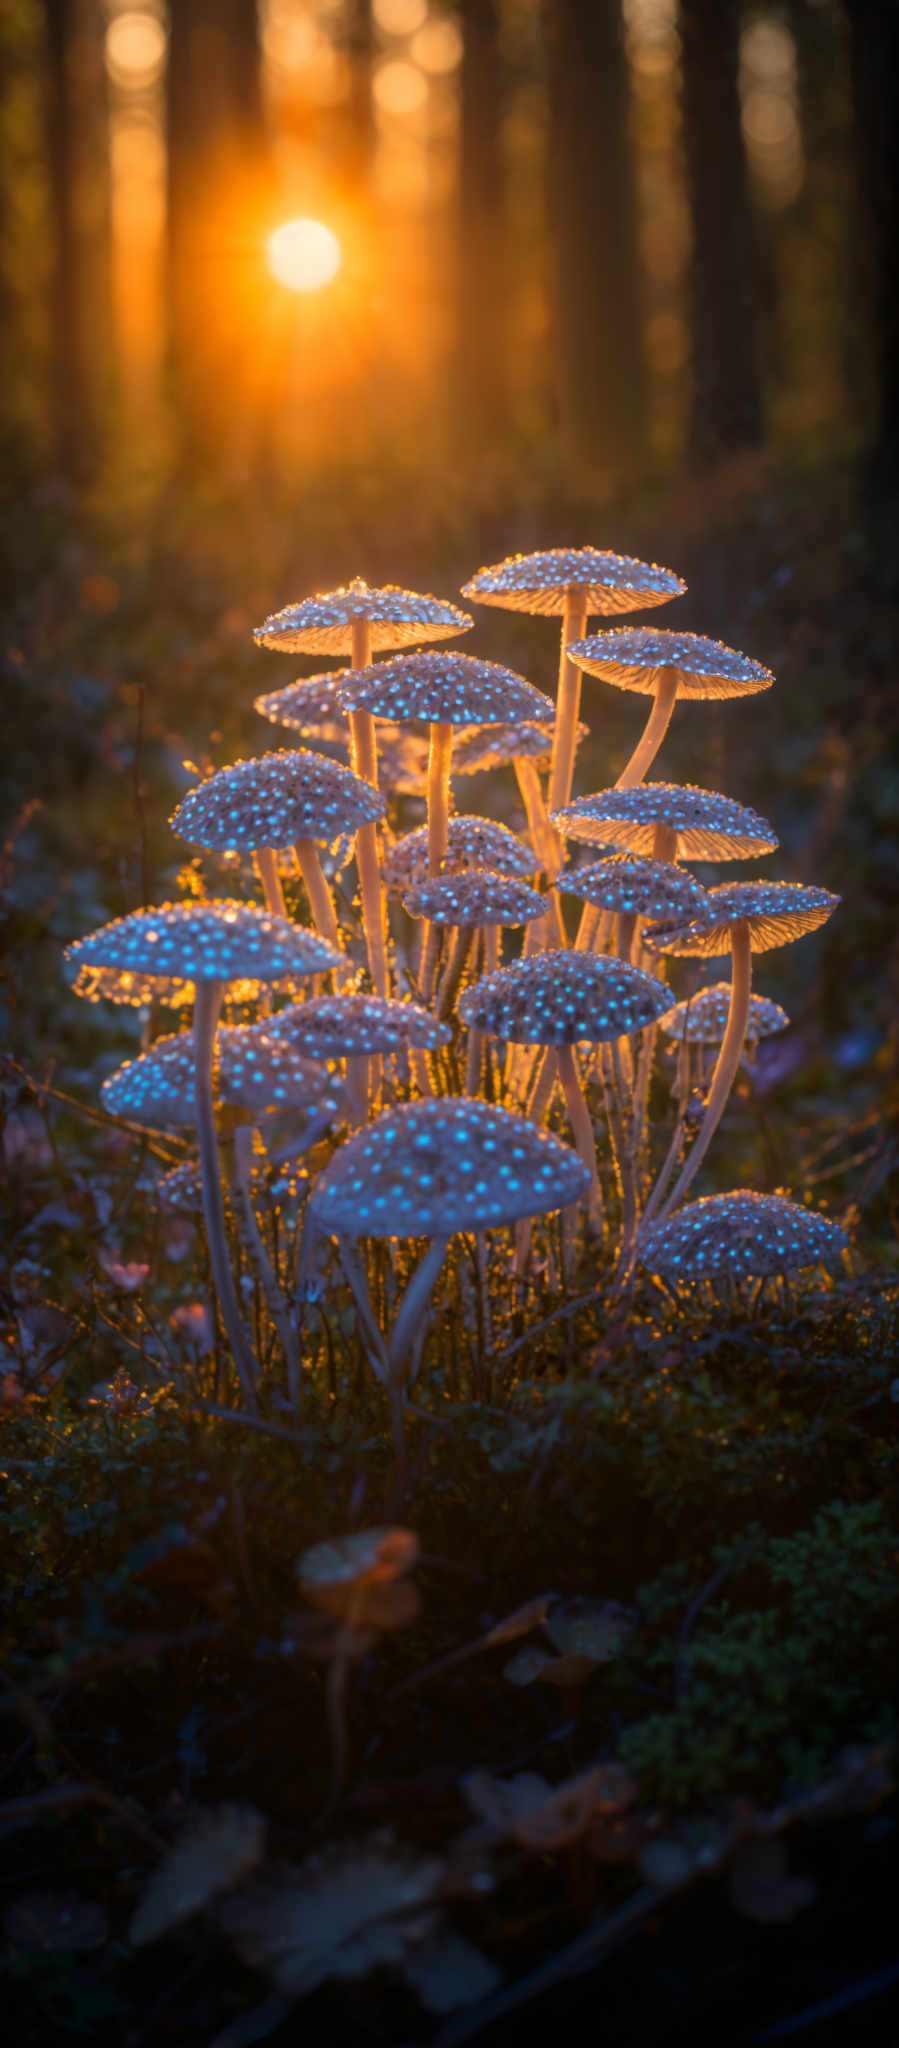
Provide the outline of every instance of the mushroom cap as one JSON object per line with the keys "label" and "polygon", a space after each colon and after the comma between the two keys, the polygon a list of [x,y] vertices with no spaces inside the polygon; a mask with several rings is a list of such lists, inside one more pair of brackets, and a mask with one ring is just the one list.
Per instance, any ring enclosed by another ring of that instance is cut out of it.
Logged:
{"label": "mushroom cap", "polygon": [[448,1236],[458,1231],[480,1230],[565,1207],[584,1198],[589,1189],[590,1174],[572,1149],[513,1113],[478,1100],[454,1097],[424,1100],[388,1110],[341,1146],[313,1185],[308,1206],[320,1228],[338,1235],[399,1237]]}
{"label": "mushroom cap", "polygon": [[588,612],[608,614],[657,605],[685,592],[685,582],[664,568],[632,558],[588,547],[577,549],[557,549],[510,557],[498,564],[480,569],[463,588],[463,595],[478,601],[532,613],[563,614],[568,596],[578,592]]}
{"label": "mushroom cap", "polygon": [[637,1254],[643,1265],[672,1283],[694,1277],[707,1278],[727,1273],[742,1277],[764,1277],[833,1261],[848,1249],[849,1241],[844,1231],[826,1217],[784,1198],[742,1190],[704,1198],[688,1205],[665,1222],[646,1227],[641,1231]]}
{"label": "mushroom cap", "polygon": [[[275,1108],[314,1108],[317,1112],[337,1116],[341,1109],[342,1086],[321,1065],[300,1056],[288,1039],[282,1038],[269,1019],[262,1025],[218,1028],[213,1059],[213,1090],[219,1101],[257,1112]],[[196,1119],[195,1092],[195,1054],[193,1033],[188,1031],[161,1038],[145,1053],[122,1066],[102,1083],[101,1099],[109,1112],[152,1127],[194,1126]]]}
{"label": "mushroom cap", "polygon": [[700,912],[706,903],[707,892],[686,870],[674,864],[624,852],[560,873],[556,885],[561,891],[576,894],[595,906],[618,914],[660,918],[676,915],[686,919]]}
{"label": "mushroom cap", "polygon": [[[554,722],[528,720],[499,725],[477,725],[454,739],[451,767],[452,774],[467,774],[485,771],[506,765],[518,758],[527,758],[540,762],[548,762],[552,754]],[[589,727],[579,722],[576,732],[576,744],[589,735]]]}
{"label": "mushroom cap", "polygon": [[557,949],[526,957],[491,973],[469,987],[458,1002],[458,1012],[464,1023],[480,1031],[521,1044],[568,1045],[578,1042],[607,1043],[653,1023],[670,1008],[670,989],[649,975],[619,959],[568,949]]}
{"label": "mushroom cap", "polygon": [[445,1045],[452,1036],[450,1027],[411,1001],[385,998],[361,994],[317,996],[280,1011],[274,1021],[278,1034],[306,1057],[326,1059],[373,1055],[408,1047],[432,1049]]}
{"label": "mushroom cap", "polygon": [[720,860],[752,857],[773,850],[779,842],[771,826],[754,811],[725,796],[690,785],[644,783],[628,788],[611,788],[577,799],[553,814],[553,822],[563,834],[591,843],[621,844],[638,853],[652,854],[655,826],[667,825],[677,831],[677,854],[680,859]]}
{"label": "mushroom cap", "polygon": [[254,700],[254,709],[272,723],[283,725],[309,737],[322,732],[338,737],[349,735],[346,717],[338,701],[337,688],[346,670],[334,670],[296,681],[279,690],[261,695]]}
{"label": "mushroom cap", "polygon": [[[719,1044],[724,1039],[731,1003],[731,983],[719,982],[704,988],[691,998],[680,1003],[659,1023],[664,1034],[680,1043]],[[746,1041],[753,1042],[788,1028],[790,1020],[785,1011],[771,999],[752,992],[745,1035]]]}
{"label": "mushroom cap", "polygon": [[[107,967],[82,965],[71,980],[72,992],[94,1003],[104,1002],[136,1008],[145,1007],[155,1002],[174,1009],[191,1006],[194,999],[194,986],[190,981],[143,975]],[[257,992],[258,985],[253,984],[253,993]]]}
{"label": "mushroom cap", "polygon": [[239,762],[192,788],[174,813],[170,823],[179,836],[206,847],[228,849],[286,848],[305,837],[332,845],[341,835],[384,816],[386,805],[382,793],[346,768],[316,752],[286,750]]}
{"label": "mushroom cap", "polygon": [[202,1177],[199,1158],[191,1158],[168,1170],[157,1183],[155,1192],[157,1203],[161,1208],[177,1213],[192,1213],[201,1211],[203,1207]]}
{"label": "mushroom cap", "polygon": [[77,965],[112,967],[150,976],[209,982],[250,979],[262,983],[289,982],[344,966],[344,955],[318,935],[253,906],[225,899],[210,902],[166,904],[135,912],[110,923],[69,946],[64,957]]}
{"label": "mushroom cap", "polygon": [[352,626],[359,621],[370,624],[372,648],[398,647],[449,637],[470,629],[473,624],[471,617],[445,601],[392,586],[373,588],[357,578],[347,587],[312,597],[272,614],[252,635],[257,644],[283,651],[341,654],[352,651]]}
{"label": "mushroom cap", "polygon": [[707,698],[731,697],[759,692],[773,685],[774,675],[758,662],[707,637],[664,629],[626,627],[615,629],[569,643],[567,653],[579,668],[623,689],[653,695],[664,677],[677,676],[677,695]]}
{"label": "mushroom cap", "polygon": [[[443,872],[485,869],[522,879],[534,872],[539,860],[530,847],[507,828],[494,821],[473,815],[460,815],[449,819]],[[408,889],[429,877],[428,827],[424,826],[399,838],[384,856],[381,868],[382,881],[387,888]]]}
{"label": "mushroom cap", "polygon": [[731,951],[733,923],[744,920],[749,924],[751,951],[761,952],[789,942],[824,924],[841,899],[826,890],[805,885],[767,882],[716,885],[707,892],[707,902],[701,911],[687,922],[649,927],[643,935],[647,949],[685,955],[713,956]]}
{"label": "mushroom cap", "polygon": [[498,723],[517,718],[543,719],[554,717],[553,701],[515,673],[495,663],[449,650],[406,654],[354,671],[345,671],[338,695],[345,710],[365,710],[373,716],[401,720],[414,719],[465,726],[473,722]]}
{"label": "mushroom cap", "polygon": [[546,899],[515,878],[484,870],[470,872],[442,874],[429,877],[407,891],[404,897],[404,907],[414,917],[425,917],[435,924],[447,926],[520,925],[542,916],[548,907]]}

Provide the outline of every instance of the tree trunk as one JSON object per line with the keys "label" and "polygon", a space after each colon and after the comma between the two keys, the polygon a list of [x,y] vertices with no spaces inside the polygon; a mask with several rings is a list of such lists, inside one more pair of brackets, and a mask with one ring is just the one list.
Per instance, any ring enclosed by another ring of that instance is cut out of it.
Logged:
{"label": "tree trunk", "polygon": [[54,243],[51,294],[54,435],[57,457],[63,470],[75,480],[83,479],[93,468],[98,450],[101,398],[107,359],[109,324],[109,208],[105,79],[102,22],[95,0],[44,0],[47,68],[47,153]]}
{"label": "tree trunk", "polygon": [[739,50],[739,0],[681,0],[680,23],[682,54],[685,159],[693,238],[690,280],[693,381],[689,444],[692,461],[701,466],[761,443],[764,434],[760,368],[757,272],[746,161],[741,129],[738,78]]}
{"label": "tree trunk", "polygon": [[481,444],[486,430],[494,439],[501,432],[508,405],[503,372],[507,281],[505,262],[501,141],[502,81],[497,0],[459,0],[463,45],[459,90],[459,220],[457,315],[458,416],[465,438]]}
{"label": "tree trunk", "polygon": [[376,137],[373,98],[374,47],[375,43],[372,0],[345,0],[344,39],[349,66],[348,141],[346,151],[347,174],[350,183],[364,203],[370,199],[369,188],[373,165]]}
{"label": "tree trunk", "polygon": [[634,165],[628,130],[628,74],[618,0],[543,0],[542,11],[549,98],[548,183],[552,304],[560,426],[566,455],[577,470],[616,484],[639,470],[644,435],[644,373],[639,301]]}
{"label": "tree trunk", "polygon": [[[899,513],[899,9],[893,0],[845,0],[849,26],[863,284],[871,327],[871,350],[874,386],[874,432],[865,481],[867,507],[875,543],[885,540]],[[893,546],[889,550],[893,588],[899,578]]]}

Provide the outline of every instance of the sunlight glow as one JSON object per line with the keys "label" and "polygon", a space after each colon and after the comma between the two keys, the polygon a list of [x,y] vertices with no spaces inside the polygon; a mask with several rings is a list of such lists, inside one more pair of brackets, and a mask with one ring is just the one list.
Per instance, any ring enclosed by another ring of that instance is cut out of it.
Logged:
{"label": "sunlight glow", "polygon": [[142,89],[155,84],[161,75],[165,59],[167,39],[165,27],[156,15],[145,10],[132,9],[116,15],[109,23],[106,33],[106,60],[109,73],[115,84],[132,89]]}
{"label": "sunlight glow", "polygon": [[403,60],[389,60],[379,66],[375,74],[373,92],[379,111],[390,115],[405,116],[419,111],[427,99],[427,81],[420,67]]}
{"label": "sunlight glow", "polygon": [[281,225],[267,238],[266,253],[269,269],[277,281],[289,289],[300,292],[315,292],[331,282],[339,269],[341,257],[340,245],[331,230],[323,223],[310,219],[295,219]]}

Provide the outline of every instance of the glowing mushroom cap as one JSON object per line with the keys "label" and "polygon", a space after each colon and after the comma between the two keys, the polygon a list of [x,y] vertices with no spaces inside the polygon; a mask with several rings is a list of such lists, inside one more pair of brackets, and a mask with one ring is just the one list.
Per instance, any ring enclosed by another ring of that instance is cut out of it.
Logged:
{"label": "glowing mushroom cap", "polygon": [[518,555],[480,570],[463,588],[463,595],[478,601],[532,613],[563,614],[568,598],[577,592],[588,612],[609,614],[658,605],[684,592],[687,584],[668,570],[633,558],[587,547],[578,549],[556,549],[528,555]]}
{"label": "glowing mushroom cap", "polygon": [[301,978],[344,967],[344,956],[320,936],[255,907],[226,899],[202,903],[166,904],[132,913],[112,922],[66,948],[66,958],[76,965],[112,967],[144,975],[202,982],[217,982],[249,979],[263,983],[293,982]]}
{"label": "glowing mushroom cap", "polygon": [[[547,763],[552,755],[554,722],[524,720],[502,725],[480,725],[463,733],[454,741],[451,771],[453,775],[486,771],[506,765],[522,758]],[[589,727],[579,722],[576,732],[576,744],[589,735]]]}
{"label": "glowing mushroom cap", "polygon": [[418,1101],[386,1112],[340,1147],[312,1187],[308,1208],[321,1229],[338,1235],[400,1237],[443,1236],[507,1224],[524,1217],[560,1209],[585,1198],[591,1177],[575,1153],[556,1138],[506,1110],[479,1101],[456,1097]]}
{"label": "glowing mushroom cap", "polygon": [[677,832],[677,856],[681,859],[720,860],[752,857],[773,850],[779,842],[771,826],[754,811],[725,796],[690,785],[647,783],[627,788],[612,788],[579,798],[553,814],[553,822],[562,833],[588,843],[620,844],[640,853],[652,854],[656,826],[667,826]]}
{"label": "glowing mushroom cap", "polygon": [[350,671],[336,670],[301,679],[277,691],[264,694],[254,700],[254,709],[271,722],[283,725],[305,736],[320,734],[337,737],[348,734],[347,719],[338,701],[337,690],[342,677]]}
{"label": "glowing mushroom cap", "polygon": [[376,788],[337,763],[315,752],[287,750],[240,762],[217,773],[190,791],[169,821],[180,836],[204,847],[229,849],[286,848],[305,838],[331,844],[344,834],[385,815],[385,798]]}
{"label": "glowing mushroom cap", "polygon": [[751,882],[720,885],[708,890],[706,906],[688,922],[648,928],[643,937],[648,949],[684,955],[717,955],[731,951],[733,925],[739,921],[748,922],[751,950],[760,952],[785,944],[824,924],[838,904],[841,898],[823,889],[797,884]]}
{"label": "glowing mushroom cap", "polygon": [[516,718],[551,718],[555,712],[552,701],[515,673],[495,663],[455,652],[442,650],[402,655],[358,670],[344,672],[338,698],[346,710],[365,710],[374,717],[466,726],[476,720],[482,723],[501,722]]}
{"label": "glowing mushroom cap", "polygon": [[709,638],[695,634],[643,627],[612,630],[569,643],[567,653],[579,668],[625,690],[653,695],[663,679],[677,677],[677,695],[704,698],[732,697],[764,691],[774,683],[773,673],[756,661]]}
{"label": "glowing mushroom cap", "polygon": [[[732,991],[730,982],[719,982],[703,989],[691,998],[680,1003],[660,1021],[663,1034],[681,1043],[720,1044],[725,1035],[731,1004]],[[771,999],[752,993],[750,997],[745,1037],[748,1042],[753,1042],[788,1028],[790,1020],[785,1011]]]}
{"label": "glowing mushroom cap", "polygon": [[326,1059],[373,1055],[410,1047],[433,1049],[448,1043],[452,1029],[413,1002],[359,994],[313,997],[279,1012],[274,1022],[278,1033],[307,1058]]}
{"label": "glowing mushroom cap", "polygon": [[[484,869],[522,879],[534,872],[537,858],[532,848],[501,824],[478,816],[461,815],[449,819],[443,872]],[[405,835],[394,843],[382,861],[382,880],[387,888],[408,889],[429,876],[428,831],[426,826]]]}
{"label": "glowing mushroom cap", "polygon": [[652,1024],[670,1008],[670,989],[652,977],[622,960],[569,949],[558,949],[523,958],[480,979],[459,1000],[458,1011],[464,1023],[476,1029],[521,1044],[565,1045],[581,1042],[605,1043]]}
{"label": "glowing mushroom cap", "polygon": [[841,1228],[822,1215],[784,1198],[740,1190],[729,1194],[707,1197],[686,1206],[667,1221],[645,1227],[641,1232],[637,1254],[642,1264],[670,1283],[729,1274],[739,1277],[765,1277],[834,1261],[848,1248],[849,1240]]}
{"label": "glowing mushroom cap", "polygon": [[[276,1108],[314,1108],[332,1118],[340,1114],[342,1089],[321,1065],[301,1056],[267,1019],[263,1026],[220,1027],[216,1035],[213,1065],[213,1092],[221,1102],[256,1112]],[[102,1084],[101,1097],[108,1112],[153,1127],[194,1126],[196,1118],[194,1034],[189,1031],[160,1038],[148,1051],[121,1067]]]}
{"label": "glowing mushroom cap", "polygon": [[700,912],[707,900],[707,891],[685,870],[674,864],[624,852],[563,872],[556,883],[561,891],[573,893],[595,906],[618,914],[660,918],[677,915],[685,920]]}
{"label": "glowing mushroom cap", "polygon": [[352,651],[352,625],[363,622],[369,625],[373,649],[393,648],[449,637],[468,630],[474,624],[470,616],[442,600],[391,586],[372,588],[359,578],[346,587],[306,599],[271,615],[253,634],[256,643],[280,651],[340,654]]}
{"label": "glowing mushroom cap", "polygon": [[407,891],[404,897],[405,908],[414,917],[425,917],[436,925],[451,926],[521,925],[543,915],[547,907],[546,899],[516,878],[479,870],[474,872],[442,874],[430,877]]}

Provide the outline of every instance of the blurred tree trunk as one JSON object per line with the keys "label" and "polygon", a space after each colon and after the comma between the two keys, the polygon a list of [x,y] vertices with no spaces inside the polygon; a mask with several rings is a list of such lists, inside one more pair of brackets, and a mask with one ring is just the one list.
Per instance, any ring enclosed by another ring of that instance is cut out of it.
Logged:
{"label": "blurred tree trunk", "polygon": [[[866,475],[867,506],[877,538],[883,539],[899,512],[899,9],[893,0],[844,0],[849,24],[863,284],[871,323],[875,397],[874,437]],[[899,582],[894,549],[890,548],[892,583]]]}
{"label": "blurred tree trunk", "polygon": [[746,161],[741,129],[738,78],[740,13],[739,0],[681,0],[680,14],[686,171],[693,237],[690,277],[693,383],[689,439],[691,459],[700,466],[761,443],[764,435],[760,361],[757,269]]}
{"label": "blurred tree trunk", "polygon": [[44,0],[47,72],[46,126],[53,246],[51,299],[54,438],[57,458],[64,471],[77,480],[93,469],[98,453],[102,393],[108,368],[109,298],[109,196],[103,20],[98,0]]}
{"label": "blurred tree trunk", "polygon": [[369,201],[376,137],[373,96],[374,49],[375,45],[372,0],[345,0],[344,39],[349,65],[349,136],[347,152],[347,170],[351,184],[364,204]]}
{"label": "blurred tree trunk", "polygon": [[638,471],[645,432],[645,384],[640,314],[634,166],[629,136],[628,74],[619,0],[541,0],[549,99],[548,184],[552,309],[561,433],[567,459],[582,472],[600,473],[612,484]]}
{"label": "blurred tree trunk", "polygon": [[488,428],[493,439],[501,432],[507,404],[503,372],[506,279],[505,274],[501,132],[502,112],[502,77],[497,0],[459,0],[463,45],[459,89],[459,217],[457,319],[458,414],[465,437],[479,442]]}

